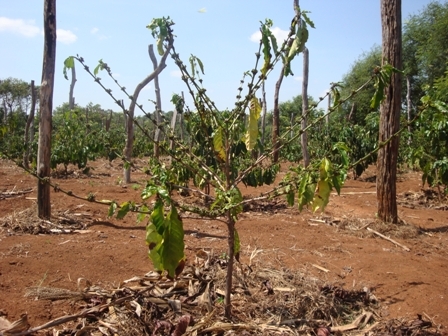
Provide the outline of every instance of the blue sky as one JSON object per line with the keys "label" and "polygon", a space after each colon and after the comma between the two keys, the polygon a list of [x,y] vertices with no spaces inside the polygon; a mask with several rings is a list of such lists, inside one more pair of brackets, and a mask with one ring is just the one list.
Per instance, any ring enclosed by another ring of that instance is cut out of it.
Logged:
{"label": "blue sky", "polygon": [[[254,35],[258,31],[261,21],[268,18],[273,20],[274,34],[285,35],[294,14],[291,0],[105,0],[57,0],[57,22],[58,36],[54,99],[54,107],[68,101],[69,81],[65,80],[62,73],[64,59],[69,56],[79,54],[92,69],[101,58],[110,66],[120,83],[131,91],[153,70],[147,51],[148,45],[155,42],[146,26],[154,18],[169,16],[174,22],[175,46],[182,59],[187,62],[191,53],[200,58],[205,65],[204,87],[220,109],[233,108],[238,85],[244,72],[253,68],[258,44]],[[316,29],[310,29],[308,48],[310,52],[309,94],[316,98],[325,94],[331,83],[340,81],[363,52],[367,52],[375,45],[381,45],[380,0],[300,0],[302,10],[310,11],[309,16],[315,23]],[[0,78],[14,77],[27,81],[34,79],[36,83],[40,83],[42,68],[43,44],[43,0],[0,0]],[[91,102],[100,104],[105,109],[119,110],[110,97],[77,65],[77,81],[75,89],[75,101],[83,106]],[[170,99],[173,93],[187,92],[173,61],[169,58],[167,67],[160,76],[163,111],[172,110]],[[280,93],[280,101],[285,101],[301,93],[302,59],[301,54],[291,63],[294,75],[284,79]],[[411,14],[418,14],[430,0],[403,0],[402,9],[403,22]],[[153,83],[149,83],[138,99],[150,113],[154,107],[147,99],[155,99]],[[266,83],[268,110],[273,106],[273,88],[280,72],[274,71]],[[104,81],[118,97],[125,99],[111,81]],[[107,79],[105,72],[101,77]]]}

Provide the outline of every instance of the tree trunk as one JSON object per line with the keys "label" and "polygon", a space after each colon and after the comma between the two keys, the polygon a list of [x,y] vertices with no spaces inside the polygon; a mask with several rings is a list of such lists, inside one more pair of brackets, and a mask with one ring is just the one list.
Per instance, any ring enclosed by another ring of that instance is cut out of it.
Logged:
{"label": "tree trunk", "polygon": [[[178,113],[177,108],[174,108],[174,109],[171,122],[171,129],[173,138],[176,134],[175,133],[175,129],[177,121],[177,117]],[[174,148],[174,138],[170,139],[170,150],[173,150]]]}
{"label": "tree trunk", "polygon": [[[126,127],[126,142],[125,147],[123,153],[126,160],[130,163],[132,156],[132,151],[134,139],[134,115],[136,104],[139,94],[143,88],[155,78],[157,78],[158,74],[166,67],[166,60],[173,45],[173,40],[171,40],[164,54],[161,59],[160,63],[154,71],[149,75],[140,83],[136,87],[130,104],[129,109],[126,114],[127,118]],[[123,177],[124,175],[124,183],[131,183],[130,172],[130,166],[124,168]]]}
{"label": "tree trunk", "polygon": [[75,68],[75,64],[73,64],[73,66],[71,69],[72,75],[70,87],[69,96],[69,107],[70,111],[74,109],[75,102],[74,93],[74,88],[76,81],[76,75]]}
{"label": "tree trunk", "polygon": [[325,119],[327,125],[329,124],[329,120],[331,105],[331,90],[328,94],[328,100],[327,113]]}
{"label": "tree trunk", "polygon": [[31,95],[31,104],[30,113],[27,119],[26,127],[25,130],[24,139],[25,151],[23,157],[23,166],[27,169],[29,169],[29,162],[30,144],[32,143],[34,136],[34,132],[30,132],[30,127],[33,127],[34,125],[35,108],[36,102],[36,93],[35,89],[34,80],[32,80],[30,85]]}
{"label": "tree trunk", "polygon": [[[377,170],[377,191],[378,217],[385,222],[398,223],[396,195],[396,178],[399,137],[394,137],[383,147],[378,151]],[[381,0],[382,38],[382,65],[388,63],[400,70],[402,66],[402,39],[401,30],[402,26],[401,15],[401,0]],[[380,144],[386,141],[395,133],[399,130],[401,102],[401,74],[397,73],[393,73],[391,79],[391,83],[385,90],[385,98],[380,107],[380,119],[379,140]]]}
{"label": "tree trunk", "polygon": [[279,94],[282,82],[284,75],[285,65],[283,65],[280,74],[279,78],[276,83],[275,87],[274,98],[273,121],[272,135],[273,157],[273,163],[277,163],[279,159],[279,144],[278,139],[280,135],[280,122],[279,99]]}
{"label": "tree trunk", "polygon": [[[44,5],[44,52],[43,59],[42,80],[40,94],[40,112],[39,135],[39,141],[37,163],[37,174],[40,179],[48,179],[50,174],[51,141],[52,121],[52,111],[54,80],[56,49],[56,0],[45,0]],[[50,192],[50,184],[39,180],[37,189],[38,205],[38,217],[49,219],[51,215]]]}
{"label": "tree trunk", "polygon": [[[303,74],[302,97],[302,119],[301,126],[302,132],[307,126],[307,115],[309,107],[308,98],[308,85],[309,63],[309,50],[305,47],[303,51]],[[307,167],[310,163],[310,159],[308,149],[308,145],[307,132],[303,132],[301,136],[301,144],[302,152],[304,163],[304,167]]]}
{"label": "tree trunk", "polygon": [[412,141],[412,130],[410,122],[412,118],[412,110],[411,91],[411,81],[410,76],[408,76],[406,77],[407,87],[407,93],[406,97],[407,101],[407,119],[409,124],[408,125],[408,130],[409,134],[407,143],[409,144],[407,145],[411,145]]}
{"label": "tree trunk", "polygon": [[224,302],[225,310],[225,317],[229,319],[231,318],[232,309],[231,308],[231,297],[233,278],[234,259],[235,255],[234,251],[235,235],[235,222],[229,210],[227,213],[228,238],[228,260],[226,278],[226,286]]}
{"label": "tree trunk", "polygon": [[113,111],[111,110],[110,109],[110,113],[108,118],[106,114],[105,127],[106,132],[109,132],[111,124],[112,116]]}
{"label": "tree trunk", "polygon": [[[155,119],[157,124],[155,129],[154,138],[154,157],[159,159],[160,151],[159,145],[160,139],[160,135],[161,131],[159,127],[161,127],[162,122],[161,115],[162,108],[161,103],[161,96],[158,78],[158,75],[154,79],[155,92],[156,96],[156,102]],[[153,64],[153,69],[156,70],[158,65],[158,62],[154,53],[153,49],[153,45],[151,44],[148,49],[149,55],[151,60]]]}

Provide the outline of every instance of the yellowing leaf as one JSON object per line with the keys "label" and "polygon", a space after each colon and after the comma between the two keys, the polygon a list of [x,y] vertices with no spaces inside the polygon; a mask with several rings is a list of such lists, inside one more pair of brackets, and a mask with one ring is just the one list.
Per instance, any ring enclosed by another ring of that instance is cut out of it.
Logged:
{"label": "yellowing leaf", "polygon": [[320,180],[317,185],[316,191],[314,197],[312,207],[313,212],[317,211],[319,208],[322,212],[327,204],[328,205],[331,188],[330,184],[326,181],[322,180]]}
{"label": "yellowing leaf", "polygon": [[250,102],[249,124],[245,139],[245,142],[247,150],[253,150],[256,144],[258,136],[258,120],[260,117],[261,110],[261,106],[257,98],[253,97]]}
{"label": "yellowing leaf", "polygon": [[220,159],[225,160],[225,152],[223,144],[223,138],[222,129],[220,126],[215,132],[213,136],[213,140],[214,150],[217,152]]}

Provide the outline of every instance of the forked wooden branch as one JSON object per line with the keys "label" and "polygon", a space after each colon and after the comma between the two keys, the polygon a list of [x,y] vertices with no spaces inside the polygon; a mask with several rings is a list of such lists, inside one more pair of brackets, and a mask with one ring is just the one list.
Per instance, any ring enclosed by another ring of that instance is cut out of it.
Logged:
{"label": "forked wooden branch", "polygon": [[50,321],[40,326],[35,327],[19,333],[14,333],[13,336],[21,336],[33,334],[41,330],[48,329],[48,328],[75,320],[81,317],[85,317],[86,315],[94,313],[98,313],[111,306],[133,298],[132,296],[127,296],[106,304],[99,305],[92,308],[86,309],[77,314],[63,316]]}
{"label": "forked wooden branch", "polygon": [[391,242],[396,245],[401,247],[402,248],[406,251],[409,252],[410,250],[409,248],[403,245],[388,237],[370,228],[367,228],[367,230],[377,235],[382,238]]}

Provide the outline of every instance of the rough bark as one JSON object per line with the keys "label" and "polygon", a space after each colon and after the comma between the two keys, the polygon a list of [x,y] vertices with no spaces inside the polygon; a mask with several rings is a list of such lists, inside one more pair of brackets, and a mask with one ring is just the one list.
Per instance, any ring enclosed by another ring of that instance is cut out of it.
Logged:
{"label": "rough bark", "polygon": [[[42,75],[42,80],[40,94],[40,111],[39,134],[39,139],[37,163],[37,174],[40,179],[48,179],[50,174],[51,139],[52,123],[52,110],[56,49],[56,0],[45,0],[44,5],[44,49]],[[50,185],[39,179],[37,188],[38,204],[38,216],[41,218],[50,218],[51,213],[50,194]]]}
{"label": "rough bark", "polygon": [[[134,139],[134,114],[137,100],[140,93],[143,88],[149,83],[156,78],[161,71],[166,67],[166,60],[173,45],[173,41],[172,38],[159,64],[156,69],[141,82],[135,88],[129,108],[129,109],[126,113],[127,118],[126,127],[126,142],[125,147],[123,153],[125,159],[130,163],[132,156],[132,151]],[[125,167],[123,174],[124,179],[124,183],[131,183],[130,167]]]}
{"label": "rough bark", "polygon": [[308,85],[309,63],[309,50],[305,47],[303,51],[303,74],[302,97],[302,117],[301,128],[303,132],[301,135],[301,145],[304,164],[304,167],[306,167],[310,164],[310,160],[308,148],[308,143],[307,132],[303,130],[307,127],[307,115],[309,107],[308,98]]}
{"label": "rough bark", "polygon": [[27,119],[25,130],[24,139],[25,151],[23,157],[23,166],[28,169],[29,167],[29,156],[30,151],[29,146],[32,142],[34,138],[34,131],[30,132],[30,128],[33,128],[34,126],[35,107],[36,103],[36,93],[35,89],[34,80],[32,80],[30,84],[31,96],[31,104],[30,113]]}
{"label": "rough bark", "polygon": [[[172,136],[175,136],[175,129],[177,121],[177,117],[178,113],[177,108],[174,108],[170,127],[171,127],[171,131],[173,132]],[[174,140],[172,137],[170,140],[170,150],[173,150],[174,148]]]}
{"label": "rough bark", "polygon": [[411,90],[411,81],[410,76],[406,76],[407,90],[406,98],[407,102],[407,119],[409,124],[408,127],[409,136],[408,139],[408,145],[411,145],[412,141],[412,135],[411,137],[412,132],[412,128],[410,122],[412,118],[412,109]]}
{"label": "rough bark", "polygon": [[[393,223],[398,223],[396,195],[396,178],[399,137],[394,137],[383,147],[378,151],[377,170],[377,191],[378,217],[383,221]],[[382,40],[382,64],[388,63],[398,69],[402,68],[401,0],[381,0]],[[380,119],[379,142],[383,143],[399,130],[401,102],[401,75],[395,72],[392,76],[390,85],[385,90],[385,98],[381,104],[380,109]]]}
{"label": "rough bark", "polygon": [[285,65],[283,65],[280,74],[279,78],[275,85],[274,98],[273,121],[272,135],[273,157],[273,163],[277,163],[279,159],[279,145],[278,139],[280,135],[280,121],[279,98],[279,94],[282,82],[284,75]]}
{"label": "rough bark", "polygon": [[69,93],[69,109],[71,110],[73,109],[75,104],[74,91],[75,84],[77,79],[76,78],[75,64],[73,64],[73,66],[71,69],[72,76],[71,81]]}

